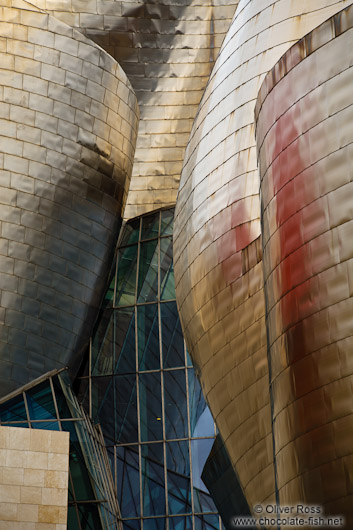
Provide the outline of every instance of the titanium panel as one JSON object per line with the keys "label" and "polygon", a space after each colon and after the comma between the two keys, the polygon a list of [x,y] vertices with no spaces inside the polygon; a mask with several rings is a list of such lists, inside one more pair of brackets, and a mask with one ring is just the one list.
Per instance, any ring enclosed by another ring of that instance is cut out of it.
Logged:
{"label": "titanium panel", "polygon": [[52,13],[67,24],[78,29],[112,55],[121,65],[128,76],[136,93],[141,113],[135,160],[129,195],[124,217],[131,218],[163,206],[175,203],[185,149],[196,112],[215,60],[239,0],[202,1],[196,0],[139,0],[132,2],[125,0],[87,0],[32,0],[33,4]]}
{"label": "titanium panel", "polygon": [[138,118],[137,101],[130,84],[119,65],[104,51],[80,33],[49,15],[34,8],[11,7],[12,2],[2,1],[1,6],[0,41],[1,50],[0,71],[0,204],[1,237],[0,242],[0,316],[0,367],[1,396],[51,369],[79,364],[81,352],[89,337],[90,328],[99,304],[127,193],[134,155]]}
{"label": "titanium panel", "polygon": [[250,506],[260,502],[273,501],[275,488],[270,400],[265,321],[260,216],[259,186],[253,116],[257,93],[265,75],[291,45],[324,20],[351,2],[318,0],[289,2],[268,0],[240,0],[238,7],[203,96],[186,151],[177,202],[174,235],[176,294],[186,340],[194,361],[200,370],[204,391],[241,482]]}
{"label": "titanium panel", "polygon": [[274,403],[274,427],[279,496],[282,505],[292,505],[297,502],[324,506],[326,514],[343,514],[346,518],[346,529],[353,526],[353,491],[352,456],[353,416],[352,393],[353,371],[351,362],[353,325],[352,316],[352,285],[353,257],[352,236],[353,218],[352,201],[353,109],[352,82],[353,6],[346,8],[317,28],[289,50],[265,78],[256,105],[256,126],[262,202],[265,288]]}

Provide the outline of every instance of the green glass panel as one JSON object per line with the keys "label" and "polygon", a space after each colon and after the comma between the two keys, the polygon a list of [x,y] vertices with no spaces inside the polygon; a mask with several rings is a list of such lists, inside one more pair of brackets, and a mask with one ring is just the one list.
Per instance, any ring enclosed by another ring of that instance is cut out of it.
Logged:
{"label": "green glass panel", "polygon": [[83,528],[86,530],[100,530],[103,528],[101,522],[99,514],[98,506],[92,503],[93,504],[78,504],[78,508],[80,517],[81,528]]}
{"label": "green glass panel", "polygon": [[115,280],[116,272],[116,257],[115,255],[114,259],[109,277],[108,286],[102,304],[101,309],[104,309],[109,307],[113,307],[114,295]]}
{"label": "green glass panel", "polygon": [[143,373],[139,375],[139,390],[140,412],[140,418],[141,440],[144,441],[163,440],[161,393],[160,373],[156,372],[154,373]]}
{"label": "green glass panel", "polygon": [[161,211],[161,236],[164,235],[172,235],[173,233],[173,225],[174,213],[174,209],[170,209],[166,210]]}
{"label": "green glass panel", "polygon": [[142,483],[143,505],[143,512],[144,516],[163,515],[166,513],[165,502],[165,487],[164,464],[163,446],[162,442],[157,444],[145,444],[141,446],[142,464]]}
{"label": "green glass panel", "polygon": [[184,347],[184,343],[176,302],[168,302],[160,305],[161,317],[162,346],[163,360],[163,368],[169,368],[180,367],[185,366]]}
{"label": "green glass panel", "polygon": [[119,245],[121,247],[132,244],[138,242],[139,238],[140,219],[138,218],[139,219],[134,219],[128,222],[125,226],[123,230],[123,234],[120,242]]}
{"label": "green glass panel", "polygon": [[118,374],[136,372],[135,338],[135,312],[134,308],[123,308],[115,311],[115,367],[114,372]]}
{"label": "green glass panel", "polygon": [[142,217],[142,223],[141,240],[149,239],[158,237],[159,231],[159,212],[158,212]]}
{"label": "green glass panel", "polygon": [[56,419],[57,417],[52,393],[49,380],[46,381],[32,388],[26,392],[26,396],[30,419],[33,420]]}
{"label": "green glass panel", "polygon": [[159,335],[158,316],[158,304],[149,304],[142,306],[138,306],[137,311],[138,350],[138,354],[139,370],[147,370],[160,369]]}
{"label": "green glass panel", "polygon": [[68,507],[68,511],[67,528],[71,530],[80,530],[79,522],[78,521],[78,517],[75,506],[69,505]]}
{"label": "green glass panel", "polygon": [[133,305],[135,302],[136,274],[137,264],[137,245],[132,245],[134,246],[124,248],[119,250],[118,255],[117,283],[116,292],[116,306],[129,305]]}
{"label": "green glass panel", "polygon": [[166,300],[175,299],[175,285],[173,263],[173,246],[172,237],[166,238],[160,238],[160,263],[161,271],[160,278],[161,284],[160,288],[161,296],[161,300]]}
{"label": "green glass panel", "polygon": [[158,293],[158,239],[156,239],[145,243],[141,243],[140,248],[139,270],[138,281],[138,301],[139,303],[156,301]]}

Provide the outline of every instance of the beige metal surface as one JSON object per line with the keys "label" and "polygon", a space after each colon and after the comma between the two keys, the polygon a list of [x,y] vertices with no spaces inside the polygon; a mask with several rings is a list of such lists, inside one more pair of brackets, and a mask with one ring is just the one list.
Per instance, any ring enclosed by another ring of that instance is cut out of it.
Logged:
{"label": "beige metal surface", "polygon": [[31,0],[36,5],[51,12],[59,19],[83,32],[107,51],[118,61],[128,76],[137,95],[141,117],[134,167],[127,207],[124,216],[130,218],[175,202],[185,149],[197,109],[216,57],[239,0],[181,0],[177,2],[170,0],[138,0],[131,2],[124,0]]}
{"label": "beige metal surface", "polygon": [[174,230],[174,250],[177,299],[186,339],[194,360],[199,367],[204,390],[244,489],[250,506],[266,499],[273,499],[274,481],[271,416],[266,347],[265,311],[261,257],[259,184],[254,133],[254,108],[257,94],[266,73],[292,44],[327,18],[352,2],[319,0],[304,1],[240,0],[234,19],[226,37],[201,103],[186,152],[178,197]]}
{"label": "beige metal surface", "polygon": [[353,372],[352,360],[353,310],[353,209],[352,205],[353,105],[353,70],[352,66],[353,34],[353,7],[349,7],[319,27],[290,49],[265,79],[257,104],[257,136],[260,167],[263,216],[264,269],[273,392],[275,444],[280,502],[283,506],[299,502],[324,506],[327,514],[342,514],[346,516],[346,528],[353,528],[353,405],[352,394]]}
{"label": "beige metal surface", "polygon": [[80,33],[46,13],[37,10],[12,7],[12,0],[2,0],[0,30],[0,218],[1,229],[0,248],[0,378],[2,395],[53,368],[66,366],[73,361],[72,354],[79,353],[87,338],[101,298],[111,254],[119,226],[119,218],[129,185],[135,146],[138,117],[137,101],[130,84],[120,66],[104,51]]}

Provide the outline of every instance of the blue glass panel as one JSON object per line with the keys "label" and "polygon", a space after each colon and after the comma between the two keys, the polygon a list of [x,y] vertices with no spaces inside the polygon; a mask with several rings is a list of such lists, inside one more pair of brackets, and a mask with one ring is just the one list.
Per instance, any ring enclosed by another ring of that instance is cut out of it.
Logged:
{"label": "blue glass panel", "polygon": [[153,237],[158,237],[159,229],[159,212],[156,212],[146,216],[142,217],[142,223],[141,240],[155,238]]}
{"label": "blue glass panel", "polygon": [[193,369],[189,369],[188,371],[190,410],[190,415],[191,437],[195,437],[214,436],[214,423],[211,415],[204,398],[200,384]]}
{"label": "blue glass panel", "polygon": [[168,210],[163,210],[161,213],[161,235],[172,235],[173,233],[173,225],[174,213],[174,209],[170,209]]}
{"label": "blue glass panel", "polygon": [[194,506],[196,512],[204,512],[211,511],[218,512],[205,484],[204,483],[201,477],[204,466],[212,448],[214,441],[213,437],[212,439],[206,439],[192,440],[191,443],[192,467],[192,473],[194,497]]}
{"label": "blue glass panel", "polygon": [[191,530],[193,529],[192,520],[192,516],[185,516],[183,517],[170,517],[169,520],[169,529],[172,530]]}
{"label": "blue glass panel", "polygon": [[191,513],[191,490],[189,452],[188,441],[181,441],[177,442],[166,442],[168,492],[169,514]]}
{"label": "blue glass panel", "polygon": [[176,302],[168,302],[160,305],[161,315],[162,348],[163,358],[163,364],[164,368],[169,368],[185,366],[184,349],[184,341],[181,328],[180,321],[177,309]]}
{"label": "blue glass panel", "polygon": [[92,375],[107,375],[113,373],[113,347],[114,333],[113,316],[114,314],[112,310],[106,310],[100,313],[100,319],[93,338],[91,350],[92,361]]}
{"label": "blue glass panel", "polygon": [[[23,421],[27,421],[27,415],[22,395],[20,395],[0,405],[0,421],[3,423],[10,422]],[[23,424],[18,425],[25,427],[28,425]]]}
{"label": "blue glass panel", "polygon": [[113,376],[108,376],[106,377],[98,377],[92,378],[92,385],[91,389],[92,399],[92,416],[96,422],[100,423],[103,431],[104,436],[110,440],[114,441],[116,436],[115,429],[115,418],[112,412],[114,409],[114,391]]}
{"label": "blue glass panel", "polygon": [[162,517],[158,518],[152,518],[144,519],[143,522],[143,526],[144,530],[165,530],[167,526],[166,523],[166,518]]}
{"label": "blue glass panel", "polygon": [[128,520],[122,522],[123,526],[123,530],[140,530],[141,528],[141,524],[140,520]]}
{"label": "blue glass panel", "polygon": [[180,370],[164,371],[164,389],[165,411],[165,431],[166,439],[175,439],[188,437],[188,429],[186,385],[186,378],[185,369]]}
{"label": "blue glass panel", "polygon": [[186,348],[186,356],[187,366],[192,367],[193,367],[193,363],[190,356],[188,351],[187,350]]}
{"label": "blue glass panel", "polygon": [[140,408],[140,418],[141,440],[144,441],[163,440],[161,394],[160,373],[146,373],[139,375],[139,386]]}
{"label": "blue glass panel", "polygon": [[135,219],[130,221],[124,226],[122,238],[120,242],[120,246],[131,245],[129,244],[137,243],[139,239],[139,235],[140,219]]}
{"label": "blue glass panel", "polygon": [[161,271],[160,278],[161,284],[160,288],[161,296],[161,300],[166,300],[175,299],[175,285],[173,263],[173,242],[171,237],[166,238],[160,238],[160,265]]}
{"label": "blue glass panel", "polygon": [[123,517],[140,517],[140,494],[139,471],[139,464],[138,447],[127,447],[117,446],[117,477],[118,499],[122,516]]}
{"label": "blue glass panel", "polygon": [[164,468],[163,443],[158,443],[156,444],[145,444],[141,446],[142,462],[142,480],[143,502],[143,516],[164,515],[166,511],[165,504],[165,487]]}
{"label": "blue glass panel", "polygon": [[216,514],[206,514],[204,515],[195,517],[195,530],[219,530],[219,516]]}
{"label": "blue glass panel", "polygon": [[116,431],[116,443],[130,443],[138,441],[137,403],[136,390],[136,375],[125,375],[123,376],[115,376],[114,380],[115,384],[115,400],[114,409],[110,409],[115,411]]}
{"label": "blue glass panel", "polygon": [[135,339],[135,312],[134,308],[127,308],[123,309],[115,310],[115,364],[116,362],[115,371],[117,373],[129,373],[137,371],[136,370]]}
{"label": "blue glass panel", "polygon": [[139,269],[138,284],[138,301],[139,303],[156,301],[158,293],[158,239],[156,239],[143,243],[141,243],[140,248]]}
{"label": "blue glass panel", "polygon": [[32,422],[31,425],[33,429],[52,430],[58,431],[60,430],[58,422],[54,421],[50,421],[52,422]]}
{"label": "blue glass panel", "polygon": [[133,305],[135,302],[136,278],[137,262],[137,245],[132,245],[134,246],[124,248],[119,250],[118,255],[117,283],[116,288],[116,306],[129,305]]}
{"label": "blue glass panel", "polygon": [[26,392],[26,396],[30,419],[33,420],[56,419],[57,417],[55,409],[53,397],[50,385],[49,380],[47,380],[31,389]]}
{"label": "blue glass panel", "polygon": [[147,370],[160,369],[159,333],[158,318],[158,304],[152,304],[150,305],[138,306],[137,311],[138,350],[139,370]]}

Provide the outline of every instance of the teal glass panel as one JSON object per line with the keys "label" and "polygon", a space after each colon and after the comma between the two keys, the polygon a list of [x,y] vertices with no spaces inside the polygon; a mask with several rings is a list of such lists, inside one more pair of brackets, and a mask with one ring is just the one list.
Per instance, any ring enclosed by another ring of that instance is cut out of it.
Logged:
{"label": "teal glass panel", "polygon": [[92,416],[96,422],[100,423],[103,431],[104,436],[110,440],[114,441],[116,436],[115,429],[115,418],[112,412],[114,409],[114,393],[113,376],[105,377],[96,377],[92,379]]}
{"label": "teal glass panel", "polygon": [[200,439],[191,441],[192,469],[192,474],[195,512],[206,512],[210,511],[217,512],[217,510],[205,484],[202,479],[202,474],[204,466],[212,448],[214,442],[214,438],[209,439]]}
{"label": "teal glass panel", "polygon": [[135,219],[128,222],[123,229],[123,233],[122,238],[120,242],[121,247],[135,243],[137,243],[139,239],[140,219],[140,218],[136,219]]}
{"label": "teal glass panel", "polygon": [[55,421],[46,422],[32,422],[31,425],[33,429],[51,430],[58,431],[60,430],[59,425],[59,423]]}
{"label": "teal glass panel", "polygon": [[68,509],[68,511],[67,528],[71,530],[80,530],[79,522],[78,521],[78,514],[77,514],[75,506],[69,504]]}
{"label": "teal glass panel", "polygon": [[138,441],[137,403],[136,388],[136,375],[126,375],[122,376],[114,376],[115,392],[115,402],[114,407],[116,426],[116,443],[130,443]]}
{"label": "teal glass panel", "polygon": [[187,350],[186,348],[186,356],[187,366],[192,367],[193,367],[193,363],[190,356],[188,351]]}
{"label": "teal glass panel", "polygon": [[148,302],[152,302],[156,300],[158,295],[158,239],[156,239],[143,243],[141,243],[140,248],[139,270],[138,283],[138,303]]}
{"label": "teal glass panel", "polygon": [[143,526],[144,530],[163,530],[167,529],[166,518],[162,517],[159,518],[148,518],[144,519],[143,524]]}
{"label": "teal glass panel", "polygon": [[127,308],[123,309],[115,310],[115,373],[128,373],[135,372],[136,368],[135,341],[135,312],[134,308]]}
{"label": "teal glass panel", "polygon": [[161,300],[166,300],[175,299],[175,283],[174,279],[173,258],[173,242],[171,237],[165,238],[160,238],[160,266],[161,270],[160,277],[161,287],[160,285]]}
{"label": "teal glass panel", "polygon": [[49,380],[48,380],[34,387],[26,392],[26,396],[30,419],[33,420],[56,419],[57,417],[52,393]]}
{"label": "teal glass panel", "polygon": [[[69,409],[65,396],[64,396],[61,384],[60,384],[58,376],[56,376],[52,378],[52,379],[55,396],[59,414],[60,419],[70,418],[73,416],[72,415]],[[65,384],[63,379],[62,377],[63,384]]]}
{"label": "teal glass panel", "polygon": [[189,445],[187,441],[179,441],[177,442],[167,442],[166,447],[167,463],[168,499],[169,513],[171,514],[192,513],[191,496],[190,465],[189,458]]}
{"label": "teal glass panel", "polygon": [[99,322],[92,340],[91,352],[92,360],[92,375],[107,375],[113,373],[114,350],[113,346],[114,336],[114,314],[112,310],[106,310],[101,313]]}
{"label": "teal glass panel", "polygon": [[116,276],[116,255],[115,255],[110,274],[109,276],[108,287],[105,293],[101,308],[102,309],[110,308],[113,307],[114,297],[115,278]]}
{"label": "teal glass panel", "polygon": [[203,515],[199,515],[195,517],[195,530],[219,530],[219,516],[216,514],[205,514]]}
{"label": "teal glass panel", "polygon": [[122,517],[140,517],[140,492],[139,469],[139,463],[138,446],[134,447],[129,447],[117,446],[117,483],[118,499]]}
{"label": "teal glass panel", "polygon": [[137,307],[137,320],[138,342],[138,354],[139,370],[147,370],[160,369],[159,335],[158,316],[158,304],[149,304],[147,305]]}
{"label": "teal glass panel", "polygon": [[170,517],[169,522],[169,529],[172,530],[191,530],[193,529],[192,520],[192,516],[177,517],[173,516],[175,517]]}
{"label": "teal glass panel", "polygon": [[132,245],[134,246],[124,248],[119,250],[118,255],[117,283],[116,292],[116,306],[129,305],[133,305],[135,302],[136,278],[137,262],[137,245]]}
{"label": "teal glass panel", "polygon": [[122,522],[123,528],[123,530],[140,530],[141,528],[141,521],[139,520],[125,520]]}
{"label": "teal glass panel", "polygon": [[140,412],[140,420],[141,440],[146,441],[163,440],[161,393],[161,388],[160,375],[159,371],[154,373],[143,373],[139,375],[139,390]]}
{"label": "teal glass panel", "polygon": [[167,210],[162,210],[161,213],[161,236],[164,235],[172,235],[173,233],[173,225],[174,213],[174,209],[171,209]]}
{"label": "teal glass panel", "polygon": [[[22,395],[19,395],[1,405],[0,406],[0,419],[1,423],[15,422],[19,421],[20,422],[27,421],[27,415]],[[27,424],[19,423],[18,426],[27,427]],[[16,424],[12,426],[17,426]]]}
{"label": "teal glass panel", "polygon": [[181,367],[185,366],[184,347],[184,343],[176,302],[167,302],[160,305],[161,317],[162,348],[163,360],[163,367],[168,368]]}
{"label": "teal glass panel", "polygon": [[142,465],[142,484],[143,506],[143,512],[144,516],[163,515],[166,513],[165,500],[165,485],[164,468],[163,443],[158,443],[156,444],[147,444],[141,445]]}
{"label": "teal glass panel", "polygon": [[165,433],[166,439],[175,439],[188,437],[188,427],[186,385],[186,378],[185,369],[180,370],[164,371],[164,392],[165,414]]}
{"label": "teal glass panel", "polygon": [[189,395],[189,402],[191,437],[200,437],[209,436],[214,437],[214,423],[211,415],[204,398],[200,384],[196,376],[194,369],[188,369]]}
{"label": "teal glass panel", "polygon": [[149,239],[158,237],[159,231],[159,212],[153,214],[142,217],[142,221],[141,240]]}
{"label": "teal glass panel", "polygon": [[91,503],[89,504],[78,504],[78,508],[81,526],[83,528],[86,530],[100,530],[103,528],[100,519],[98,507],[96,504]]}

